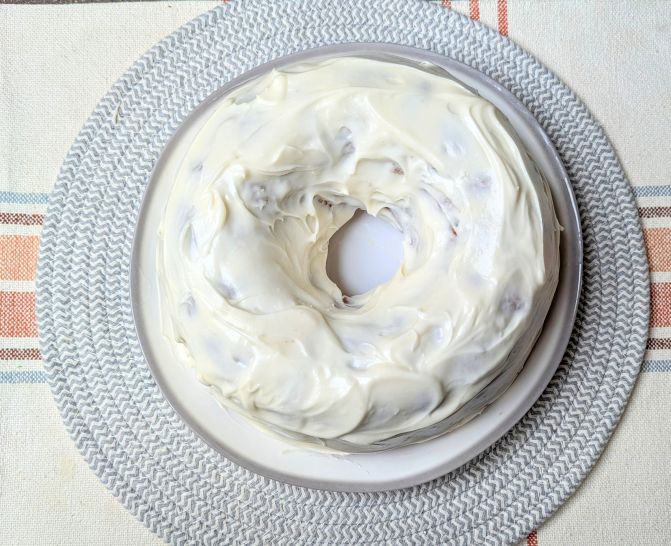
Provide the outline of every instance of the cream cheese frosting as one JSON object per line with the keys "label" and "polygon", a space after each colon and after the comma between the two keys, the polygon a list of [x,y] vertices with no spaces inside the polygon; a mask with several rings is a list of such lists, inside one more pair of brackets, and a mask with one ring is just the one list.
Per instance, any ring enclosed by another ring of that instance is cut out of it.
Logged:
{"label": "cream cheese frosting", "polygon": [[[189,135],[159,227],[157,265],[162,330],[178,361],[188,364],[224,405],[283,435],[348,451],[374,450],[432,437],[473,417],[505,389],[520,370],[539,333],[557,284],[559,231],[547,185],[522,148],[510,125],[496,107],[450,78],[412,66],[357,57],[342,57],[276,70],[244,84],[218,100],[196,132]],[[388,222],[403,235],[403,258],[398,272],[386,283],[357,296],[345,296],[325,272],[329,238],[360,209]]]}

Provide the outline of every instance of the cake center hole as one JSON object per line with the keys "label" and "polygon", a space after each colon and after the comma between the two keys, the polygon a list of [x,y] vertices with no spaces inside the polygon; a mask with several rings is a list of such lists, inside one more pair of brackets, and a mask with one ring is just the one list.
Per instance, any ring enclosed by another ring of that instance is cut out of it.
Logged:
{"label": "cake center hole", "polygon": [[362,294],[390,280],[397,273],[403,258],[403,235],[388,222],[358,210],[351,219],[334,234],[329,241],[326,269],[327,275],[340,289],[344,295],[351,296]]}

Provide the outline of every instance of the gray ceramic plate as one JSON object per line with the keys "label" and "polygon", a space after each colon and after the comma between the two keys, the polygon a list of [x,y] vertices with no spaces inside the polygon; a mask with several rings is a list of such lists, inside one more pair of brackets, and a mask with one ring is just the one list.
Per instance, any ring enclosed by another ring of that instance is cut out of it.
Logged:
{"label": "gray ceramic plate", "polygon": [[[582,242],[578,210],[570,183],[555,149],[535,119],[513,95],[497,83],[477,71],[449,58],[409,47],[386,44],[344,44],[315,49],[284,57],[259,67],[230,82],[197,108],[177,132],[160,157],[152,175],[140,213],[134,243],[131,276],[132,305],[139,339],[151,370],[165,397],[186,423],[214,449],[233,461],[257,473],[292,484],[323,489],[349,491],[379,491],[410,486],[436,478],[462,465],[498,440],[528,411],[550,381],[565,351],[573,326],[581,286],[582,264]],[[262,431],[234,413],[222,408],[190,370],[176,362],[160,332],[158,317],[158,297],[155,278],[156,232],[171,183],[171,173],[180,157],[184,136],[197,129],[218,99],[239,85],[269,70],[298,62],[345,55],[355,55],[402,63],[420,64],[423,69],[444,71],[496,105],[508,118],[530,155],[549,183],[557,216],[564,229],[561,234],[559,284],[542,332],[522,371],[507,390],[478,416],[457,429],[425,442],[375,453],[336,455],[298,447]]]}

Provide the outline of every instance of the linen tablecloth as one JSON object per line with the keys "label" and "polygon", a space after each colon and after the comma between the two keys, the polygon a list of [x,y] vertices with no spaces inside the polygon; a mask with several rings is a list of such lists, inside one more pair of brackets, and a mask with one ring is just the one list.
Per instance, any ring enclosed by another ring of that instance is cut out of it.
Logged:
{"label": "linen tablecloth", "polygon": [[[68,437],[45,381],[35,323],[35,273],[41,227],[51,189],[66,152],[97,101],[136,58],[166,34],[219,2],[161,2],[146,3],[0,6],[0,544],[71,544],[130,545],[161,544],[159,540],[119,504],[92,473]],[[633,184],[646,239],[652,282],[651,330],[643,370],[627,410],[606,451],[577,493],[549,520],[525,541],[531,545],[600,544],[671,544],[671,473],[668,458],[671,448],[671,250],[671,2],[663,0],[642,2],[583,1],[443,0],[444,9],[454,9],[505,33],[556,72],[583,100],[608,133]]]}

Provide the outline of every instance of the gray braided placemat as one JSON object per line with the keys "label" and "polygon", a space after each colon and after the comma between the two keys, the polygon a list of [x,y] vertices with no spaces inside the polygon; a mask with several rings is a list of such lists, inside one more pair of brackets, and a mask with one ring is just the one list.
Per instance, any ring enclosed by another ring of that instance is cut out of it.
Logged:
{"label": "gray braided placemat", "polygon": [[[498,544],[514,542],[551,514],[575,490],[599,456],[623,410],[638,373],[648,330],[648,273],[641,232],[632,193],[610,143],[581,102],[555,76],[506,38],[435,3],[413,0],[320,0],[273,2],[236,0],[190,22],[144,55],[100,102],[70,151],[57,181],[44,227],[38,279],[38,320],[48,377],[67,428],[95,472],[132,513],[167,541],[177,544],[249,543],[318,544],[347,543]],[[392,42],[430,50],[453,57],[485,73],[513,92],[541,122],[563,159],[579,202],[584,238],[584,287],[575,329],[566,354],[552,382],[535,405],[511,432],[472,462],[445,477],[415,488],[375,494],[332,493],[298,488],[260,477],[232,464],[201,442],[164,400],[150,374],[135,333],[129,296],[129,265],[136,218],[149,175],[164,145],[190,111],[225,82],[270,59],[308,48],[342,42]]]}

